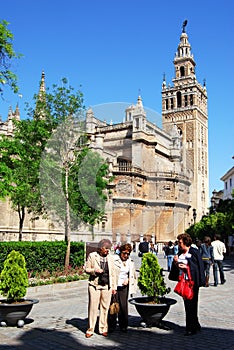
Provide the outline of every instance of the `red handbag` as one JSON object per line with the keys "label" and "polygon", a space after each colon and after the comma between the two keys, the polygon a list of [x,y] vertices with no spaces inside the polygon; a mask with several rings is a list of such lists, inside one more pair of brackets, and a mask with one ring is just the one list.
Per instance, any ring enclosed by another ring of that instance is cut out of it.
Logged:
{"label": "red handbag", "polygon": [[193,298],[194,294],[193,288],[194,284],[194,282],[191,277],[190,269],[188,266],[187,273],[187,279],[185,279],[185,274],[183,271],[182,273],[179,277],[179,280],[174,289],[174,292],[183,297],[183,299],[187,300],[191,300]]}

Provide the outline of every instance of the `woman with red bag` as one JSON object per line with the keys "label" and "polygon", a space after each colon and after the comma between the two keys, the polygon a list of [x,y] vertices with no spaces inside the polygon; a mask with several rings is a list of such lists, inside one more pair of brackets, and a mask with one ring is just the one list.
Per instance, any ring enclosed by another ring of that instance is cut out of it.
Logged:
{"label": "woman with red bag", "polygon": [[192,240],[189,234],[184,233],[177,236],[178,241],[179,249],[178,255],[175,255],[173,262],[171,271],[168,279],[178,281],[179,275],[183,272],[187,272],[190,268],[191,277],[194,283],[193,290],[193,299],[184,299],[184,303],[186,318],[186,331],[185,335],[188,336],[195,334],[202,329],[198,320],[198,301],[199,287],[205,286],[205,278],[204,267],[200,252],[195,248],[191,247]]}

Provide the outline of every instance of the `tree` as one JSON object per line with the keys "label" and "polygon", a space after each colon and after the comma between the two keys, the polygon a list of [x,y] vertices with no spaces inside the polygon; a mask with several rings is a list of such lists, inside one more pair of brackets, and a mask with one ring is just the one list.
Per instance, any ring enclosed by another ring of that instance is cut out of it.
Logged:
{"label": "tree", "polygon": [[62,87],[53,86],[53,92],[48,94],[44,91],[40,90],[39,94],[34,96],[35,102],[35,108],[28,108],[28,119],[19,121],[14,121],[15,126],[14,135],[12,138],[4,136],[0,138],[0,155],[1,159],[0,166],[0,194],[1,198],[9,198],[11,202],[13,209],[17,211],[19,216],[19,240],[21,240],[26,210],[32,214],[32,219],[38,219],[45,211],[41,198],[40,187],[40,177],[39,177],[41,157],[46,144],[54,129],[65,119],[67,115],[75,113],[82,108],[83,100],[81,91],[73,93],[74,89],[67,85],[67,81],[64,77]]}
{"label": "tree", "polygon": [[43,213],[43,206],[41,201],[39,183],[39,171],[41,152],[50,133],[46,128],[45,120],[24,120],[17,122],[14,137],[3,136],[0,141],[0,175],[1,179],[0,184],[0,189],[1,197],[10,199],[12,207],[18,213],[19,219],[19,239],[21,242],[24,222],[26,211],[32,214],[32,220],[38,219]]}
{"label": "tree", "polygon": [[0,141],[0,154],[1,158],[0,167],[0,191],[2,198],[10,198],[13,208],[19,212],[19,240],[22,239],[23,225],[26,211],[32,215],[32,219],[37,219],[41,214],[52,215],[65,226],[65,239],[67,243],[67,250],[65,264],[66,268],[69,264],[70,248],[70,237],[71,229],[76,228],[81,222],[93,225],[103,217],[108,184],[112,180],[108,178],[108,164],[97,154],[88,149],[85,133],[85,122],[83,102],[83,94],[79,91],[73,93],[74,89],[67,85],[67,80],[64,78],[60,87],[53,85],[51,93],[43,88],[43,80],[41,81],[39,94],[34,96],[35,102],[35,108],[28,107],[28,113],[29,119],[15,122],[15,132],[12,138],[3,137]]}
{"label": "tree", "polygon": [[14,50],[12,40],[13,42],[13,34],[8,30],[8,26],[9,24],[7,21],[3,20],[0,23],[0,94],[3,95],[3,85],[7,85],[12,89],[14,93],[17,93],[19,89],[17,83],[17,77],[10,69],[12,61],[15,58],[20,58],[21,54],[15,52]]}
{"label": "tree", "polygon": [[220,200],[218,204],[215,209],[215,211],[213,207],[210,208],[210,214],[202,217],[201,221],[189,227],[186,232],[190,234],[193,239],[198,238],[203,240],[204,236],[210,236],[212,239],[216,233],[220,234],[223,240],[227,242],[229,236],[234,234],[234,200],[229,199],[227,200]]}
{"label": "tree", "polygon": [[87,139],[84,133],[84,125],[82,118],[78,119],[70,117],[58,127],[52,137],[49,139],[42,158],[40,180],[44,203],[49,213],[54,215],[65,226],[65,238],[68,244],[68,250],[66,256],[65,268],[69,262],[69,257],[70,235],[72,229],[77,229],[80,224],[87,223],[93,226],[98,221],[103,217],[105,210],[105,203],[107,199],[107,190],[108,184],[112,179],[108,177],[109,167],[107,163],[100,157],[98,153],[91,151],[87,146]]}

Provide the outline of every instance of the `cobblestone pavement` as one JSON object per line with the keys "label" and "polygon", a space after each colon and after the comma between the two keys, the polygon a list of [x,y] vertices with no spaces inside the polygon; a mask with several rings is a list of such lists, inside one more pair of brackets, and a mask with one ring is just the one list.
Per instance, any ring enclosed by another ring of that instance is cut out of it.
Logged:
{"label": "cobblestone pavement", "polygon": [[[226,259],[224,263],[227,283],[213,287],[213,280],[211,276],[210,288],[200,288],[199,314],[202,331],[194,336],[184,337],[185,327],[185,317],[182,299],[172,291],[168,296],[177,300],[176,304],[172,305],[168,313],[164,318],[164,322],[171,330],[160,329],[156,327],[144,328],[140,326],[141,319],[134,306],[129,304],[129,328],[128,333],[121,333],[118,329],[105,338],[98,334],[94,334],[92,338],[86,339],[85,334],[87,323],[87,281],[82,281],[53,285],[29,288],[27,296],[31,298],[39,298],[39,303],[34,305],[23,328],[11,327],[0,327],[0,350],[34,350],[91,349],[109,349],[134,350],[138,349],[170,350],[174,348],[186,350],[201,349],[224,350],[234,350],[234,300],[233,296],[234,276],[234,259]],[[168,286],[174,287],[175,282],[169,281],[166,269],[166,259],[159,255],[159,261],[164,270],[165,280]],[[139,269],[140,260],[134,252],[133,257]]]}

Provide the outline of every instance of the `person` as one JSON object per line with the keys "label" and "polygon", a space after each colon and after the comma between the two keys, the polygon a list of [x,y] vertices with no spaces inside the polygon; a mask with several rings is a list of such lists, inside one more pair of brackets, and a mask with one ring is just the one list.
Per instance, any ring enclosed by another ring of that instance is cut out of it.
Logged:
{"label": "person", "polygon": [[157,252],[155,246],[153,242],[150,242],[149,251],[150,252],[154,254],[155,255],[157,255]]}
{"label": "person", "polygon": [[158,255],[158,251],[159,247],[158,243],[156,242],[154,246],[155,247],[156,255]]}
{"label": "person", "polygon": [[114,255],[114,261],[116,273],[116,277],[117,291],[116,299],[119,304],[120,309],[118,315],[115,314],[111,315],[109,313],[108,320],[109,330],[112,331],[116,328],[117,322],[117,316],[119,325],[121,331],[127,332],[128,324],[128,296],[136,293],[137,285],[137,281],[134,261],[130,258],[130,254],[132,250],[131,244],[127,243],[122,245],[119,249],[120,251],[119,255]]}
{"label": "person", "polygon": [[111,299],[111,295],[116,293],[116,276],[115,269],[114,260],[113,256],[108,253],[111,247],[111,241],[108,239],[102,239],[98,245],[97,251],[91,252],[88,257],[86,262],[85,269],[86,273],[89,274],[88,295],[89,296],[88,311],[88,328],[86,332],[86,339],[92,336],[94,332],[95,326],[97,321],[98,309],[100,309],[99,314],[99,333],[104,336],[108,336],[108,313]]}
{"label": "person", "polygon": [[177,239],[174,243],[174,255],[177,255],[178,254],[179,246],[178,248],[178,243]]}
{"label": "person", "polygon": [[204,267],[199,250],[191,246],[192,240],[189,234],[185,233],[178,235],[178,240],[179,250],[178,255],[175,255],[174,258],[171,271],[168,279],[178,281],[179,275],[183,270],[186,274],[187,269],[190,268],[191,275],[194,282],[194,297],[190,300],[184,300],[185,313],[186,317],[186,331],[185,335],[188,336],[195,334],[202,329],[198,319],[198,303],[199,287],[205,286],[205,278]]}
{"label": "person", "polygon": [[115,253],[118,254],[120,253],[120,250],[119,249],[121,245],[120,241],[119,244],[118,242],[114,248]]}
{"label": "person", "polygon": [[213,248],[214,259],[213,270],[214,282],[214,286],[217,286],[218,284],[218,270],[219,268],[220,280],[221,284],[223,284],[227,281],[226,280],[224,275],[223,266],[224,253],[226,253],[226,248],[224,243],[220,240],[221,238],[222,237],[218,234],[217,233],[214,237],[214,240],[211,244]]}
{"label": "person", "polygon": [[172,241],[169,241],[166,249],[165,252],[167,259],[167,268],[169,273],[171,270],[171,268],[173,260],[175,254],[174,253],[174,246]]}
{"label": "person", "polygon": [[163,254],[164,259],[166,259],[166,253],[167,245],[168,244],[164,243],[162,248]]}
{"label": "person", "polygon": [[149,243],[146,237],[144,237],[143,240],[143,242],[140,242],[139,247],[139,254],[138,254],[141,258],[144,254],[145,253],[149,252]]}
{"label": "person", "polygon": [[197,238],[196,237],[195,243],[196,247],[194,248],[197,248],[202,255],[202,250],[201,246],[202,244],[202,240],[201,240]]}
{"label": "person", "polygon": [[210,269],[211,263],[213,266],[214,261],[213,248],[211,244],[211,238],[207,236],[205,236],[203,240],[203,243],[201,244],[200,251],[202,258],[204,266],[206,282],[205,281],[205,286],[208,287],[209,287],[209,283]]}

